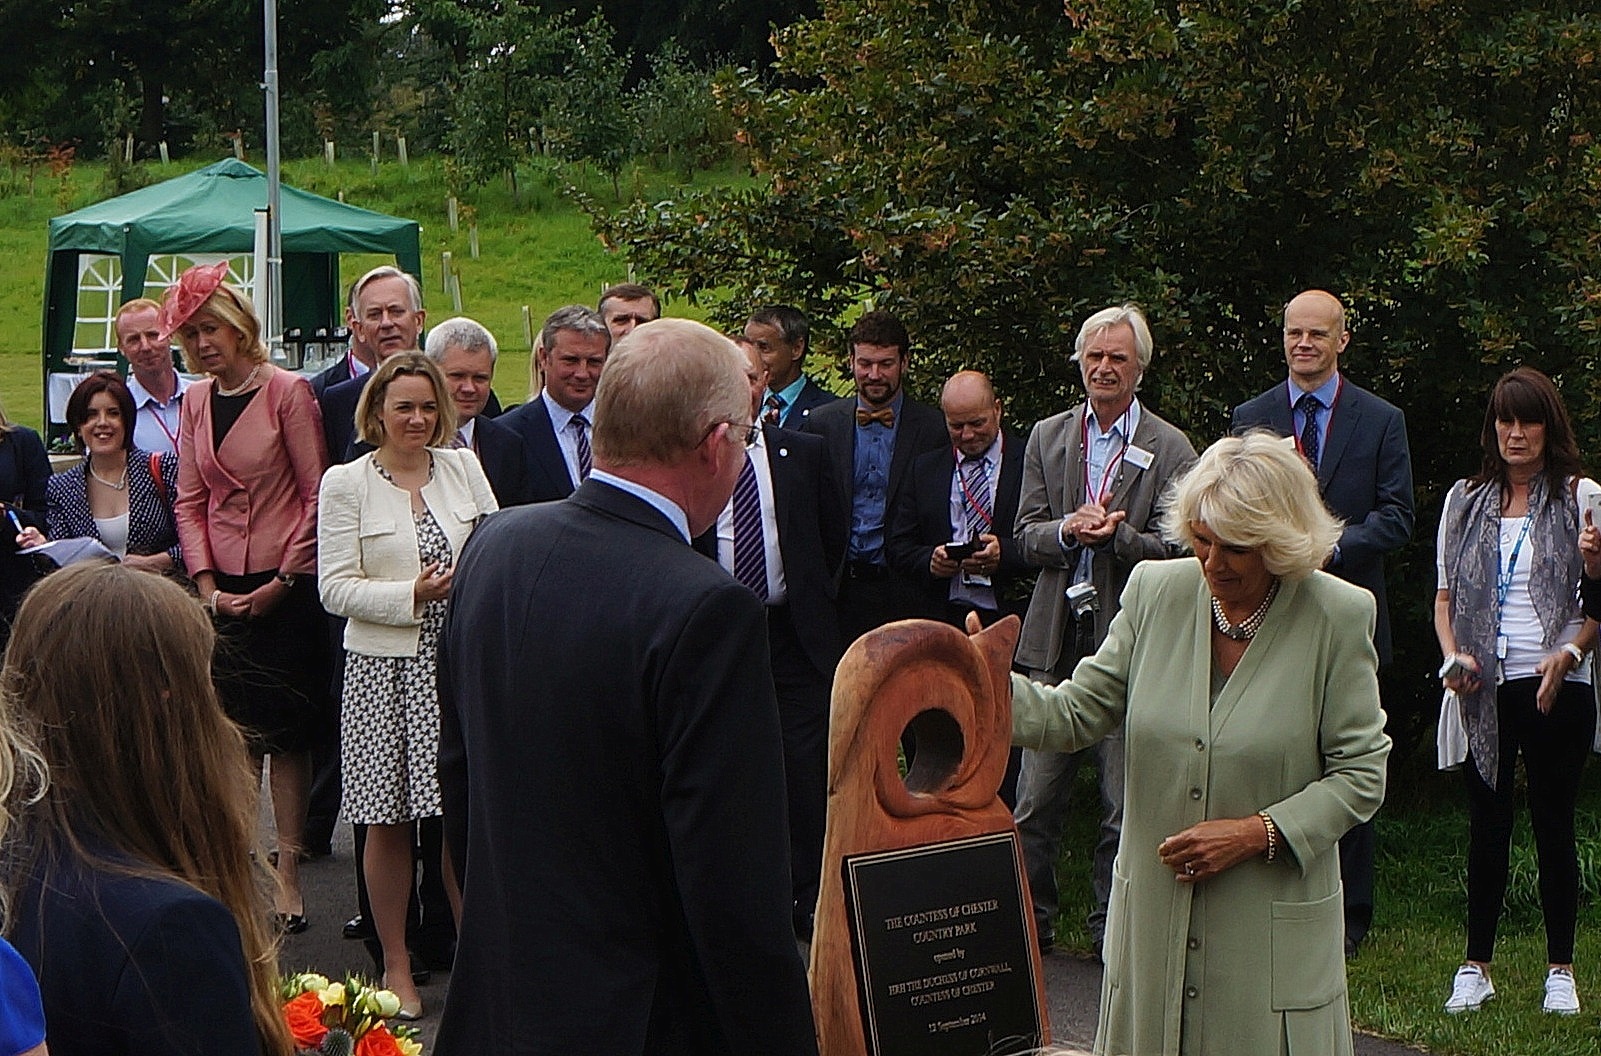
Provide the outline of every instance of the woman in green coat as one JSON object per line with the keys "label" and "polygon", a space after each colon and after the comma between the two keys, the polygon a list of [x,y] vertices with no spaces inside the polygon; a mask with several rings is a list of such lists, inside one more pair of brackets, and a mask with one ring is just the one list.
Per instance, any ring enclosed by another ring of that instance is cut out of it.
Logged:
{"label": "woman in green coat", "polygon": [[1382,802],[1388,753],[1372,638],[1376,604],[1369,593],[1319,571],[1340,535],[1305,462],[1279,438],[1254,433],[1218,441],[1178,483],[1163,522],[1167,535],[1192,547],[1195,556],[1136,567],[1103,647],[1078,665],[1071,680],[1051,688],[1014,675],[1014,743],[1052,751],[1077,751],[1125,723],[1126,821],[1113,879],[1096,1052],[1107,1054],[1351,1054],[1337,841],[1346,830],[1372,816]]}

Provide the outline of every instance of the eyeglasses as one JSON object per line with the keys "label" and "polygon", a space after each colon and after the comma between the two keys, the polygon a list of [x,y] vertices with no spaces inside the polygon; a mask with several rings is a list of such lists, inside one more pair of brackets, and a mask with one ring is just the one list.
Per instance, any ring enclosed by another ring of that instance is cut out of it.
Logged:
{"label": "eyeglasses", "polygon": [[742,442],[747,447],[755,443],[759,435],[759,423],[747,423],[731,420],[716,420],[709,425],[702,437],[702,442],[708,436],[720,425],[729,425],[731,434],[738,436],[738,431],[743,430],[744,435]]}

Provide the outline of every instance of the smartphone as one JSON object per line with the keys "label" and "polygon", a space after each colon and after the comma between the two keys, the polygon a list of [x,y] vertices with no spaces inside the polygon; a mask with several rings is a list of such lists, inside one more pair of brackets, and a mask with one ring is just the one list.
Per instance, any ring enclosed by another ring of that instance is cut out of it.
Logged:
{"label": "smartphone", "polygon": [[978,551],[978,545],[974,542],[947,542],[944,547],[947,557],[953,561],[964,561]]}

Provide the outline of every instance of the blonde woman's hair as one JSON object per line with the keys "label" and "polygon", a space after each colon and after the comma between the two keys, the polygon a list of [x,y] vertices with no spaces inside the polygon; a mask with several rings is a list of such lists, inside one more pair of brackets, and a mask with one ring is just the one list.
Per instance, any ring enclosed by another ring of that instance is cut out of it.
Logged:
{"label": "blonde woman's hair", "polygon": [[1341,524],[1324,506],[1311,468],[1289,441],[1261,428],[1236,437],[1227,437],[1212,444],[1175,484],[1161,524],[1167,538],[1193,548],[1192,523],[1203,523],[1227,545],[1261,550],[1268,572],[1286,579],[1299,579],[1324,566],[1340,536]]}
{"label": "blonde woman's hair", "polygon": [[[253,1016],[268,1056],[288,1056],[292,1045],[277,1001],[277,952],[270,932],[266,874],[251,862],[255,841],[257,788],[242,731],[223,713],[210,676],[215,633],[199,602],[171,580],[113,563],[83,562],[53,573],[29,592],[20,609],[0,673],[0,699],[10,775],[29,774],[29,781],[14,782],[7,803],[16,813],[6,880],[12,894],[47,861],[66,854],[98,870],[175,880],[213,897],[229,909],[238,927],[249,978]],[[35,785],[30,742],[49,769],[49,784]]]}
{"label": "blonde woman's hair", "polygon": [[174,333],[182,349],[186,368],[192,374],[201,374],[205,372],[197,353],[197,342],[194,336],[194,318],[203,312],[210,313],[241,335],[241,352],[252,362],[260,364],[268,360],[268,350],[261,337],[261,325],[250,301],[234,287],[227,283],[221,283],[211,295]]}
{"label": "blonde woman's hair", "polygon": [[398,376],[419,376],[427,378],[433,387],[438,410],[435,427],[426,446],[438,447],[454,436],[457,429],[456,412],[444,375],[433,359],[423,352],[410,351],[393,354],[379,364],[360,394],[355,412],[355,422],[359,439],[375,448],[382,446],[385,436],[381,416],[388,388]]}

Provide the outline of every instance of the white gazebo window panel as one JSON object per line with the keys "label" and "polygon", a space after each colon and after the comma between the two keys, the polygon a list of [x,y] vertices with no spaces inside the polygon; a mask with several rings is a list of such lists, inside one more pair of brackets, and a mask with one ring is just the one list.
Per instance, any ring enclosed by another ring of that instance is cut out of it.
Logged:
{"label": "white gazebo window panel", "polygon": [[114,255],[82,254],[79,258],[79,274],[72,347],[73,355],[98,356],[116,348],[113,320],[116,308],[120,304],[121,281],[120,258]]}

